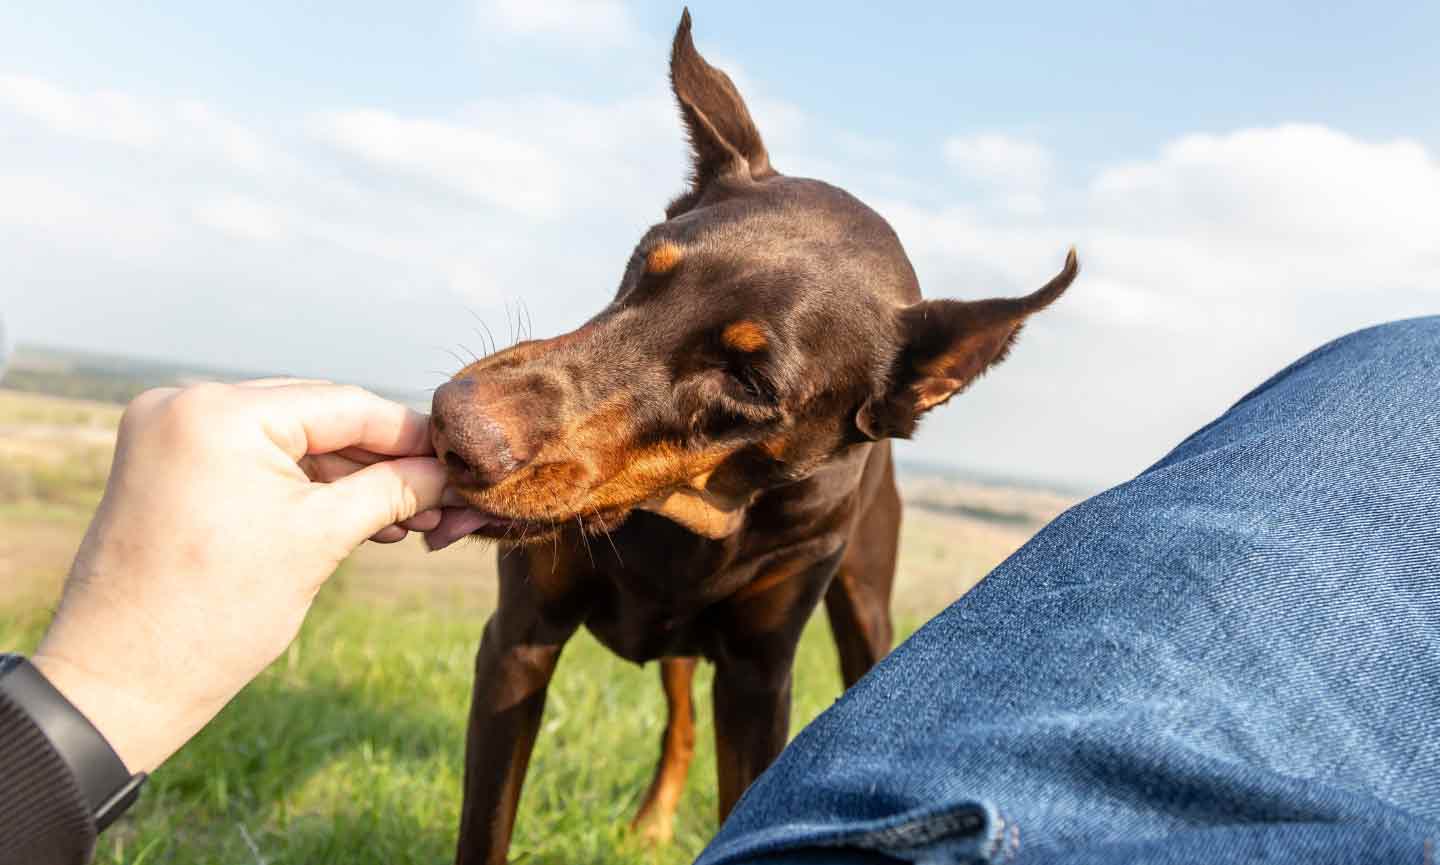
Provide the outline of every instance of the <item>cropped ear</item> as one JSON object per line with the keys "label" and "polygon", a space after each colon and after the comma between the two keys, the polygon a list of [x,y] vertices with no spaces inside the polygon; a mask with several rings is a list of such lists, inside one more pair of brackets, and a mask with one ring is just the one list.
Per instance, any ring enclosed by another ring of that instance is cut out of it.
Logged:
{"label": "cropped ear", "polygon": [[760,135],[739,92],[726,74],[708,64],[696,49],[691,34],[691,18],[687,7],[683,13],[673,41],[670,69],[671,85],[683,118],[692,150],[690,205],[710,181],[723,176],[739,176],[757,180],[776,175]]}
{"label": "cropped ear", "polygon": [[966,301],[946,300],[923,301],[904,308],[899,314],[901,335],[905,342],[895,361],[887,394],[867,400],[857,412],[855,423],[860,432],[873,440],[886,437],[909,438],[923,413],[945,402],[1006,357],[1029,316],[1048,306],[1063,294],[1078,273],[1078,261],[1073,247],[1068,253],[1062,271],[1038,291],[1020,298]]}

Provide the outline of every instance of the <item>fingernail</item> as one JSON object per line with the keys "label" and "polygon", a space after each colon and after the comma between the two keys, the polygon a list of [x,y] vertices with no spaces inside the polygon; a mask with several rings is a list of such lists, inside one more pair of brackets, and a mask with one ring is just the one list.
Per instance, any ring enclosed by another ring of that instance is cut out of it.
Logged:
{"label": "fingernail", "polygon": [[441,505],[448,507],[464,507],[468,504],[464,498],[457,492],[451,488],[447,488],[442,492]]}

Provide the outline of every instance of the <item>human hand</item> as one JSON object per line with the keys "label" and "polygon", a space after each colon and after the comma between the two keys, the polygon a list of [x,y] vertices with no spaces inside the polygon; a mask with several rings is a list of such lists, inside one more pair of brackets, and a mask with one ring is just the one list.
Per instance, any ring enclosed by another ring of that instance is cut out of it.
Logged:
{"label": "human hand", "polygon": [[408,528],[425,532],[438,526],[445,469],[432,457],[426,417],[355,387],[294,380],[265,380],[235,385],[209,384],[149,391],[136,398],[124,412],[107,490],[78,552],[57,614],[32,661],[104,734],[132,772],[151,771],[198,731],[293,641],[317,591],[343,559],[364,539],[399,540]]}

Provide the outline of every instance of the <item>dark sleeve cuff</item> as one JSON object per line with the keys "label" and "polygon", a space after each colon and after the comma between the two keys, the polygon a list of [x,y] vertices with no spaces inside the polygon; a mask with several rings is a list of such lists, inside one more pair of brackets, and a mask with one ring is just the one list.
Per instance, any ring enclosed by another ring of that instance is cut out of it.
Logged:
{"label": "dark sleeve cuff", "polygon": [[69,766],[26,712],[0,693],[0,865],[81,865],[90,861],[97,837],[97,829],[91,808]]}

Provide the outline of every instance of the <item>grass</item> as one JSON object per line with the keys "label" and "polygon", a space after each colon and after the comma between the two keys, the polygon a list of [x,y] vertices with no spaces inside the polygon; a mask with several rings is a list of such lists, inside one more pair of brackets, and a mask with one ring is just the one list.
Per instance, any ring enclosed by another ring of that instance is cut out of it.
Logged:
{"label": "grass", "polygon": [[23,516],[28,508],[53,515],[57,511],[88,512],[100,500],[114,448],[114,431],[121,409],[110,405],[0,390],[0,507],[11,516]]}
{"label": "grass", "polygon": [[[101,840],[98,863],[436,863],[450,861],[458,812],[464,729],[474,649],[484,617],[431,610],[397,611],[346,599],[342,572],[339,590],[324,592],[296,644],[152,779],[138,808]],[[512,860],[537,863],[679,863],[691,861],[715,830],[714,753],[708,730],[710,669],[703,665],[695,689],[701,734],[673,845],[655,850],[634,839],[625,828],[650,778],[665,717],[654,664],[643,669],[624,663],[583,633],[568,646],[556,676],[520,809]],[[806,633],[797,665],[793,729],[797,730],[840,695],[839,672],[824,623],[818,617]],[[29,648],[38,637],[45,615],[0,617],[0,645]]]}
{"label": "grass", "polygon": [[[102,837],[96,861],[113,865],[228,863],[441,863],[451,861],[459,807],[466,716],[474,651],[494,596],[494,555],[465,543],[432,555],[414,540],[390,546],[365,545],[343,565],[322,593],[296,644],[152,779],[138,807]],[[715,764],[709,710],[710,667],[702,664],[694,685],[700,736],[672,845],[651,849],[626,830],[654,767],[665,712],[655,664],[642,669],[618,660],[583,632],[568,645],[558,670],[522,799],[511,859],[539,865],[600,865],[635,862],[658,865],[691,861],[715,830]],[[120,411],[116,406],[0,390],[0,650],[29,651],[42,633],[71,558],[103,488]],[[1032,528],[913,508],[906,513],[894,602],[903,634],[969,588],[1027,538]],[[792,733],[825,708],[841,693],[836,659],[821,612],[806,631],[796,663]],[[983,504],[1014,509],[992,488]]]}

